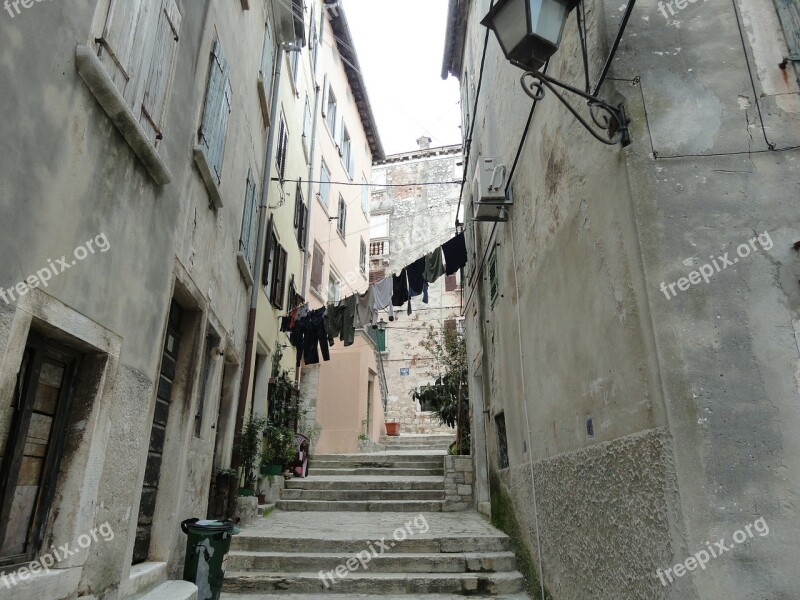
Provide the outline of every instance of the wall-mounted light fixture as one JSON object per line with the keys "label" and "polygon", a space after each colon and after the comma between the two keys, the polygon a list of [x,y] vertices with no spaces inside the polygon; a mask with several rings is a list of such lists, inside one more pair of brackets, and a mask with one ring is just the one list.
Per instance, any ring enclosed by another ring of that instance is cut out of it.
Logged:
{"label": "wall-mounted light fixture", "polygon": [[[480,23],[494,32],[506,58],[514,65],[527,71],[521,77],[522,87],[533,100],[542,100],[545,95],[545,86],[552,92],[596,139],[608,145],[629,145],[628,118],[623,103],[615,107],[597,98],[597,94],[606,76],[636,0],[629,0],[617,38],[607,59],[601,76],[592,93],[590,93],[585,21],[583,0],[499,0]],[[582,51],[586,84],[585,91],[559,81],[542,72],[541,68],[559,48],[564,27],[569,14],[576,8],[577,19]],[[586,99],[592,119],[597,128],[606,132],[608,139],[599,134],[555,88],[568,91]]]}

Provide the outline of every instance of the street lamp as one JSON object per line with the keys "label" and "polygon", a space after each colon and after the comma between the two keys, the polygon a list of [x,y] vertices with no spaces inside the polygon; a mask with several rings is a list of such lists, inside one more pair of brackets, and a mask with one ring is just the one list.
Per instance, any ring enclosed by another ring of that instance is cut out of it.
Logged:
{"label": "street lamp", "polygon": [[558,49],[567,15],[578,5],[578,0],[500,0],[490,11],[482,21],[483,25],[494,31],[507,59],[514,64],[526,70],[538,70]]}
{"label": "street lamp", "polygon": [[378,331],[383,332],[387,331],[386,330],[387,323],[386,322],[382,317],[378,323],[377,322],[377,327]]}
{"label": "street lamp", "polygon": [[[636,0],[628,0],[620,28],[597,84],[590,94],[586,23],[584,14],[583,0],[499,0],[480,23],[494,32],[507,60],[525,71],[521,79],[523,90],[535,101],[543,100],[546,86],[595,138],[607,145],[629,145],[628,120],[624,105],[612,106],[596,97],[606,77]],[[576,7],[578,29],[581,45],[585,79],[585,91],[559,81],[544,72],[546,63],[559,48],[565,23],[569,15]],[[555,88],[560,88],[580,96],[586,100],[595,126],[606,133],[605,137],[600,135]]]}

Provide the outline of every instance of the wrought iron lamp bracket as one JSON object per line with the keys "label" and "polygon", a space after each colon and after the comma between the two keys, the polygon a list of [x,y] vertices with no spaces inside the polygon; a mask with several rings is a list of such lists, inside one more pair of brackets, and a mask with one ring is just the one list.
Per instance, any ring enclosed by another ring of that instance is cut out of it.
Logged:
{"label": "wrought iron lamp bracket", "polygon": [[[605,63],[601,74],[591,94],[589,69],[586,42],[587,35],[584,0],[580,0],[576,8],[577,25],[580,37],[586,87],[584,91],[555,79],[540,71],[526,71],[521,78],[521,83],[524,90],[531,98],[538,101],[545,97],[545,88],[549,89],[585,128],[599,141],[607,145],[621,144],[624,148],[631,143],[628,126],[629,121],[623,102],[615,107],[600,99],[597,95],[605,80],[620,43],[635,4],[636,0],[629,0],[616,37]],[[556,88],[560,88],[585,99],[590,109],[590,114],[596,128],[592,126]],[[607,140],[598,131],[607,133]]]}

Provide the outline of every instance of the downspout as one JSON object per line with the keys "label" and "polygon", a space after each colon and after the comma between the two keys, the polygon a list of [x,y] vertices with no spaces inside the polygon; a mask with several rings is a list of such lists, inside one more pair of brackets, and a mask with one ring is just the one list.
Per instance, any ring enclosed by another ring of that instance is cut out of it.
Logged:
{"label": "downspout", "polygon": [[[253,274],[254,282],[251,295],[243,370],[238,402],[232,455],[231,468],[236,469],[240,466],[240,459],[238,447],[245,414],[253,354],[256,314],[258,299],[262,284],[262,274],[264,266],[264,254],[267,214],[269,203],[273,157],[274,151],[276,127],[270,125],[262,183],[262,194],[259,210],[255,270]],[[273,124],[278,110],[280,90],[282,66],[284,55],[283,47],[279,46],[276,58],[276,66],[273,79],[270,113]],[[251,415],[253,409],[251,405]]]}
{"label": "downspout", "polygon": [[310,235],[312,219],[313,193],[314,169],[317,151],[317,134],[320,110],[320,100],[323,93],[318,84],[318,65],[324,42],[326,12],[323,10],[321,17],[321,23],[319,37],[317,41],[317,50],[312,70],[312,76],[315,92],[312,126],[312,133],[308,185],[306,195],[308,202],[308,221],[305,233],[305,253],[301,291],[301,296],[305,299],[307,290],[308,270],[311,255],[310,240]]}

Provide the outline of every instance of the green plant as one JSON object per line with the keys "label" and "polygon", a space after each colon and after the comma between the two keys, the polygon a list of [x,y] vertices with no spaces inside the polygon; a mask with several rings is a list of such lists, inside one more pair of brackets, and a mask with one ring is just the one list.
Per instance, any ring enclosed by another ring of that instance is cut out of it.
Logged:
{"label": "green plant", "polygon": [[365,442],[370,440],[368,439],[370,439],[368,435],[364,433],[360,433],[362,434],[359,434],[358,439],[359,441],[363,441]]}
{"label": "green plant", "polygon": [[215,472],[215,477],[219,479],[224,478],[234,477],[237,475],[237,471],[233,469],[229,469],[220,469]]}
{"label": "green plant", "polygon": [[432,326],[426,339],[419,343],[433,358],[437,371],[428,374],[435,379],[433,383],[411,391],[411,397],[430,409],[442,424],[457,428],[457,438],[460,443],[455,454],[469,454],[470,444],[470,408],[468,395],[466,346],[465,339],[453,328],[444,328],[440,336]]}
{"label": "green plant", "polygon": [[294,432],[289,428],[269,422],[264,427],[264,436],[261,454],[261,459],[260,463],[262,466],[273,465],[280,465],[284,467],[288,466],[293,462],[296,451],[294,439]]}
{"label": "green plant", "polygon": [[262,431],[267,424],[267,420],[262,417],[254,417],[251,415],[245,423],[240,436],[239,451],[240,461],[242,469],[241,482],[243,488],[250,488],[254,487],[255,479],[255,475],[254,471],[259,451],[259,443]]}

